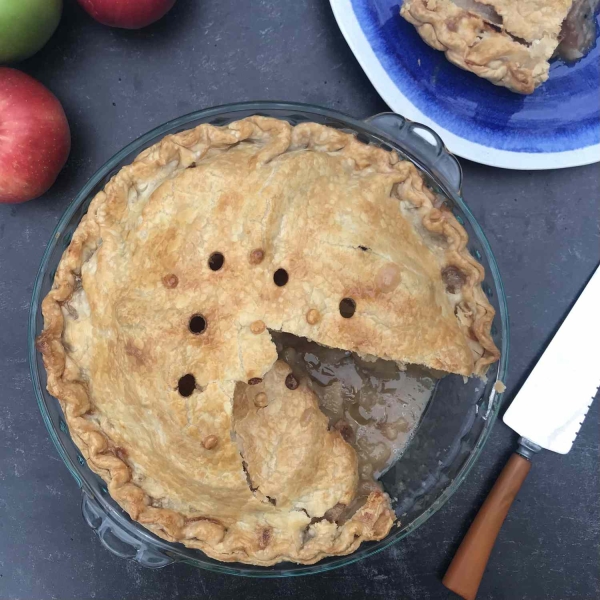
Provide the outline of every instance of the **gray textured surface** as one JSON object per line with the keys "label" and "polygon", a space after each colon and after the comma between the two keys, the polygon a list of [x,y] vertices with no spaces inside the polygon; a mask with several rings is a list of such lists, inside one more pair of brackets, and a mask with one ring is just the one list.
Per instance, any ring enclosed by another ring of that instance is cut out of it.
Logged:
{"label": "gray textured surface", "polygon": [[[317,597],[431,599],[454,598],[439,581],[461,537],[512,448],[516,437],[501,423],[497,424],[481,458],[464,485],[443,509],[405,541],[361,563],[323,575],[290,580],[260,581],[216,575],[180,565],[153,572],[109,555],[80,517],[78,489],[50,443],[35,403],[26,360],[26,322],[33,281],[47,240],[62,212],[91,174],[119,148],[156,125],[191,110],[222,103],[254,99],[281,99],[317,103],[363,117],[385,109],[343,40],[325,0],[298,0],[294,3],[253,2],[251,11],[232,0],[182,0],[164,21],[140,33],[111,30],[93,23],[71,2],[67,2],[65,18],[48,47],[21,67],[50,87],[63,102],[72,127],[73,149],[69,162],[52,191],[43,198],[20,206],[0,206],[0,599],[122,599],[271,597],[311,599]],[[490,239],[505,281],[512,324],[509,399],[598,262],[600,253],[598,192],[600,180],[598,165],[557,172],[507,172],[464,162],[465,197]],[[598,565],[600,530],[598,472],[599,412],[596,400],[572,452],[564,457],[546,453],[539,456],[498,540],[479,595],[480,599],[585,600],[600,597]]]}

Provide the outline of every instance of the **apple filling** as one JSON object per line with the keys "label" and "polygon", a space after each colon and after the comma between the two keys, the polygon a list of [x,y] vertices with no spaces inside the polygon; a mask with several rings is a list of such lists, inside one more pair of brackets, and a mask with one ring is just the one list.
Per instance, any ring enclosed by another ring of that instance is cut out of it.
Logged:
{"label": "apple filling", "polygon": [[557,56],[567,61],[574,61],[579,59],[586,55],[593,47],[596,39],[596,25],[595,14],[600,3],[600,0],[575,0],[562,26],[561,35],[561,41],[556,51]]}
{"label": "apple filling", "polygon": [[475,0],[454,0],[454,4],[455,4],[464,10],[481,18],[485,21],[494,26],[501,27],[503,23],[502,18],[496,11],[494,7]]}

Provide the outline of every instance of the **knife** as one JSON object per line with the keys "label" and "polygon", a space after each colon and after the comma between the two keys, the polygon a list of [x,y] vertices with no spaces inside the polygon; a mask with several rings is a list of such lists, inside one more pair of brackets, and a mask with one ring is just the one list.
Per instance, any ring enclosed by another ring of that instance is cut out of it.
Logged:
{"label": "knife", "polygon": [[445,586],[466,600],[474,600],[492,549],[506,515],[530,469],[533,456],[543,448],[562,454],[568,453],[572,446],[600,384],[600,364],[598,346],[600,338],[600,266],[595,272],[505,414],[504,422],[521,435],[516,452],[511,456],[465,536],[443,579]]}

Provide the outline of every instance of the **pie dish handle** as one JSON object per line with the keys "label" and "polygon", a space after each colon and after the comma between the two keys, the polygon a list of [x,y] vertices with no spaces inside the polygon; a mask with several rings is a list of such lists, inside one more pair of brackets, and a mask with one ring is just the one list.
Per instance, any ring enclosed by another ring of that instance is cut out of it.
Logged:
{"label": "pie dish handle", "polygon": [[119,557],[134,560],[144,567],[151,568],[161,568],[177,561],[173,558],[151,547],[142,540],[131,535],[110,516],[87,492],[82,490],[82,514],[86,522],[98,536],[102,545],[115,555]]}
{"label": "pie dish handle", "polygon": [[434,175],[452,192],[461,195],[462,183],[462,170],[458,159],[447,149],[439,135],[429,127],[409,120],[395,113],[388,112],[375,115],[366,119],[364,121],[378,129],[409,152],[413,156],[431,170]]}

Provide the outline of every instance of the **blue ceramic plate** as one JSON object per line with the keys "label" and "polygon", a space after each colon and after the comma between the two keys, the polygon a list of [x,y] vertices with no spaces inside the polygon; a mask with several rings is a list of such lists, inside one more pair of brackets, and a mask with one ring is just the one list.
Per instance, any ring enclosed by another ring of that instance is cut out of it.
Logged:
{"label": "blue ceramic plate", "polygon": [[498,167],[517,169],[553,169],[587,164],[600,161],[600,43],[585,57],[571,66],[557,60],[551,65],[550,79],[529,96],[522,96],[490,83],[449,63],[443,53],[430,48],[421,40],[413,26],[399,16],[400,0],[330,0],[338,24],[356,57],[380,95],[395,112],[431,127],[439,133],[452,153],[474,161]]}

